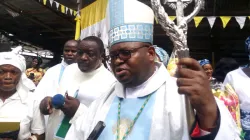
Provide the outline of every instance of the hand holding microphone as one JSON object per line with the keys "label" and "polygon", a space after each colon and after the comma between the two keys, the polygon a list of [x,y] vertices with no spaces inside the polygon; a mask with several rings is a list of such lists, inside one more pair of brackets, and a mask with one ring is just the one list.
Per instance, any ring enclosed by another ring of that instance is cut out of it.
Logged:
{"label": "hand holding microphone", "polygon": [[78,108],[80,104],[80,103],[77,99],[67,95],[69,94],[66,91],[65,96],[64,96],[60,94],[56,94],[55,96],[51,97],[46,97],[41,101],[40,106],[40,110],[42,114],[47,115],[51,114],[53,112],[53,108],[57,109],[61,109],[64,113],[67,116],[71,118],[72,117],[73,117]]}
{"label": "hand holding microphone", "polygon": [[40,104],[40,110],[42,114],[47,115],[51,115],[49,114],[53,113],[53,108],[58,109],[62,108],[65,103],[65,97],[64,99],[63,95],[59,94],[56,94],[56,95],[52,97],[48,96],[43,99]]}

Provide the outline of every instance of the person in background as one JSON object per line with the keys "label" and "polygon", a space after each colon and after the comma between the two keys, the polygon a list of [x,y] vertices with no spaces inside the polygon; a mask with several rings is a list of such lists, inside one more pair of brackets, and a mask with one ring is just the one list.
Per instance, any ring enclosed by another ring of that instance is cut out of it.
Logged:
{"label": "person in background", "polygon": [[32,64],[32,68],[27,69],[26,72],[27,77],[33,81],[36,86],[38,85],[40,81],[43,77],[45,73],[45,70],[40,67],[43,62],[41,57],[35,57],[34,59],[33,57]]}
{"label": "person in background", "polygon": [[220,86],[224,84],[223,83],[227,74],[232,71],[239,68],[239,64],[238,63],[235,59],[231,58],[222,58],[222,60],[221,58],[217,64],[216,64],[213,74],[213,78],[215,79],[212,83],[212,89],[218,89],[222,87]]}
{"label": "person in background", "polygon": [[[178,79],[170,76],[165,66],[161,63],[154,62],[156,56],[154,47],[152,46],[153,42],[154,12],[150,7],[141,2],[134,0],[109,0],[109,11],[112,13],[110,17],[110,29],[109,34],[110,40],[110,48],[109,59],[111,63],[111,67],[118,82],[103,96],[96,100],[71,126],[65,140],[84,140],[88,139],[91,133],[95,134],[99,133],[94,131],[95,126],[101,121],[104,122],[106,126],[97,140],[188,140],[190,136],[195,140],[238,140],[239,136],[236,131],[236,125],[224,104],[216,101],[211,91],[208,78],[197,61],[190,58],[181,59],[178,64]],[[192,106],[196,111],[196,122],[194,122],[195,129],[189,131],[187,128],[186,108],[183,94],[187,96]],[[132,34],[130,30],[138,32],[136,34]],[[183,65],[187,67],[179,67]]]}
{"label": "person in background", "polygon": [[213,73],[213,69],[211,64],[209,60],[207,59],[202,59],[204,60],[200,60],[198,61],[204,70],[207,75],[209,80],[212,81],[213,79],[212,75]]}
{"label": "person in background", "polygon": [[[17,130],[18,138],[16,138],[14,133],[10,134],[9,132],[5,138],[13,140],[15,139],[20,140],[44,140],[44,128],[42,116],[39,111],[34,108],[35,105],[34,94],[29,91],[34,87],[32,81],[28,79],[25,73],[26,65],[25,58],[17,53],[15,53],[22,49],[18,47],[11,52],[1,52],[0,55],[0,118],[3,119],[3,118],[20,120],[20,128],[19,133]],[[8,127],[6,126],[0,126],[1,127]],[[4,139],[2,136],[0,139]]]}
{"label": "person in background", "polygon": [[[110,71],[107,70],[102,63],[104,52],[104,45],[101,39],[94,36],[90,36],[85,38],[78,44],[76,58],[76,63],[68,66],[65,70],[63,74],[59,88],[55,93],[50,94],[42,100],[40,104],[40,108],[41,112],[45,115],[49,115],[46,131],[46,140],[52,140],[58,137],[64,138],[70,126],[80,115],[85,112],[92,102],[101,96],[109,90],[115,82],[116,80]],[[58,109],[54,109],[51,102],[53,94],[60,94],[65,95],[65,103],[62,107]],[[62,126],[69,126],[68,129]],[[61,121],[66,119],[69,121]]]}
{"label": "person in background", "polygon": [[155,45],[152,46],[155,48],[156,56],[156,62],[161,62],[167,67],[169,59],[169,56],[167,52],[163,49]]}
{"label": "person in background", "polygon": [[[52,97],[56,94],[59,87],[60,82],[62,78],[62,76],[66,67],[76,62],[76,58],[77,48],[78,42],[75,40],[69,40],[64,44],[63,51],[63,59],[61,63],[54,66],[48,69],[45,74],[41,81],[39,83],[37,87],[36,86],[35,94],[38,98],[37,99],[39,102],[44,98],[47,96],[51,96]],[[45,124],[47,124],[47,121],[48,117],[45,117]]]}
{"label": "person in background", "polygon": [[[250,140],[250,85],[249,87],[250,79],[250,68],[248,64],[248,67],[242,68],[241,67],[235,70],[228,73],[224,81],[224,85],[228,84],[229,83],[234,89],[238,95],[240,103],[241,117],[241,123],[243,131],[246,133],[245,136],[245,140]],[[249,59],[249,65],[250,63],[250,37],[248,37],[245,42],[245,47],[248,53]]]}

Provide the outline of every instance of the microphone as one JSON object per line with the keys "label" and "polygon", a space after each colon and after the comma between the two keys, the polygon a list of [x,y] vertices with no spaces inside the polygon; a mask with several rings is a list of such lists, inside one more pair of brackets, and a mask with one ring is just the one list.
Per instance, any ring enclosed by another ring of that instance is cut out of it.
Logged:
{"label": "microphone", "polygon": [[106,126],[104,122],[100,121],[99,121],[92,132],[91,133],[87,139],[88,140],[97,140]]}
{"label": "microphone", "polygon": [[51,103],[52,101],[52,105],[55,109],[59,109],[62,108],[65,102],[65,100],[64,96],[60,94],[55,94],[57,95],[53,96],[52,100]]}

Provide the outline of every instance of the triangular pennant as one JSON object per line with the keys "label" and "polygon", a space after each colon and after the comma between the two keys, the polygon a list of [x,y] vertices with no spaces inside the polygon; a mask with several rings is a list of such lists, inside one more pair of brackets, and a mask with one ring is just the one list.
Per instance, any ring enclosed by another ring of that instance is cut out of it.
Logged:
{"label": "triangular pennant", "polygon": [[250,19],[250,16],[247,17]]}
{"label": "triangular pennant", "polygon": [[198,27],[200,23],[204,17],[200,16],[196,16],[198,17],[194,17],[195,27]]}
{"label": "triangular pennant", "polygon": [[173,22],[175,20],[176,16],[169,16],[169,17]]}
{"label": "triangular pennant", "polygon": [[232,18],[229,16],[222,16],[220,17],[223,24],[223,28],[225,28],[230,20]]}
{"label": "triangular pennant", "polygon": [[78,11],[74,11],[74,16],[76,16],[77,12]]}
{"label": "triangular pennant", "polygon": [[61,12],[64,13],[65,13],[65,6],[61,4]]}
{"label": "triangular pennant", "polygon": [[211,28],[213,28],[214,22],[215,24],[216,17],[207,17],[210,27]]}
{"label": "triangular pennant", "polygon": [[47,0],[43,0],[43,4],[46,5]]}
{"label": "triangular pennant", "polygon": [[53,3],[53,1],[55,0],[49,0],[52,7]]}
{"label": "triangular pennant", "polygon": [[241,30],[244,26],[246,18],[245,16],[238,16],[234,18],[236,19],[236,20],[240,26],[240,28]]}
{"label": "triangular pennant", "polygon": [[68,7],[66,7],[65,10],[66,10],[65,12],[67,15],[68,9]]}
{"label": "triangular pennant", "polygon": [[73,13],[73,10],[72,9],[68,9],[70,10],[70,15],[74,14]]}
{"label": "triangular pennant", "polygon": [[59,3],[55,1],[57,10],[58,10],[59,6]]}

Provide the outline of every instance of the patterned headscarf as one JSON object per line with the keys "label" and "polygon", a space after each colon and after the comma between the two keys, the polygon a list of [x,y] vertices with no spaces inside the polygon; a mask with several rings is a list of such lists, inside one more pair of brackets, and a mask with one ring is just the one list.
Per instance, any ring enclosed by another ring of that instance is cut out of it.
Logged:
{"label": "patterned headscarf", "polygon": [[164,65],[167,66],[169,58],[169,56],[167,52],[163,49],[159,47],[158,47],[155,45],[154,44],[155,51],[158,57],[159,57],[161,62],[163,62]]}
{"label": "patterned headscarf", "polygon": [[203,66],[207,64],[210,64],[210,61],[206,59],[201,60],[197,61],[199,62],[201,66]]}

